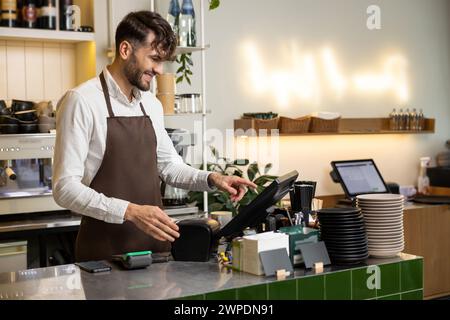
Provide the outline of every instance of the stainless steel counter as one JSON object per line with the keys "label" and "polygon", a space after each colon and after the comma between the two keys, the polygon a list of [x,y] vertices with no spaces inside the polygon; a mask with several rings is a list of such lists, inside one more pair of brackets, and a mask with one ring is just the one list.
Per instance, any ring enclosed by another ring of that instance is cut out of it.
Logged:
{"label": "stainless steel counter", "polygon": [[[153,264],[148,269],[129,271],[120,270],[114,264],[111,272],[100,274],[91,274],[80,270],[77,266],[71,265],[9,273],[0,274],[0,299],[71,300],[105,300],[116,299],[149,300],[170,299],[226,290],[277,281],[274,277],[260,277],[234,271],[220,266],[216,263],[169,262],[161,264]],[[365,264],[355,266],[360,267],[393,263],[417,258],[418,257],[406,254],[401,254],[397,257],[389,259],[368,259]],[[296,269],[294,275],[289,278],[299,278],[315,274],[313,272],[302,269]],[[351,267],[334,267],[325,267],[325,273],[351,269]]]}
{"label": "stainless steel counter", "polygon": [[68,213],[61,211],[61,213],[57,213],[49,215],[31,214],[24,219],[12,215],[10,219],[5,219],[0,220],[0,233],[6,233],[20,231],[40,230],[45,229],[60,228],[76,226],[79,226],[81,221],[81,216]]}

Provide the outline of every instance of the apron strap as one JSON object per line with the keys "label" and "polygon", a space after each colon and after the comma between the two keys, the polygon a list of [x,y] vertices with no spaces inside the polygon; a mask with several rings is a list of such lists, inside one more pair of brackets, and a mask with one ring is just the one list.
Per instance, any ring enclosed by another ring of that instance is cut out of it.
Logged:
{"label": "apron strap", "polygon": [[[105,77],[103,71],[100,75],[100,79],[104,95],[110,117],[115,117],[114,113],[112,109],[112,106],[109,93],[109,89],[108,89]],[[142,103],[141,101],[140,106],[141,110],[144,116],[147,116],[147,113],[146,113]]]}
{"label": "apron strap", "polygon": [[110,98],[109,91],[105,78],[103,71],[100,75],[100,79],[104,95],[105,99],[109,114],[110,117],[115,117],[114,112],[113,112]]}
{"label": "apron strap", "polygon": [[140,107],[143,113],[143,115],[147,117],[147,113],[146,113],[142,103],[141,101],[140,106]]}

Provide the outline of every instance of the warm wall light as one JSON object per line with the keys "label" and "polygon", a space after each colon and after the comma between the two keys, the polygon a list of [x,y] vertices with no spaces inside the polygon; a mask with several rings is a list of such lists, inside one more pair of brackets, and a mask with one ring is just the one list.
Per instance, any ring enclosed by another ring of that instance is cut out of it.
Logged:
{"label": "warm wall light", "polygon": [[384,93],[390,91],[394,92],[400,102],[407,102],[409,98],[408,80],[406,71],[407,67],[407,61],[402,56],[396,55],[397,56],[392,56],[387,59],[384,66],[383,72],[379,74],[375,73],[369,73],[356,75],[353,79],[354,85],[359,91],[365,92]]}
{"label": "warm wall light", "polygon": [[[270,93],[274,96],[279,106],[288,106],[292,99],[313,103],[319,105],[323,94],[328,94],[327,89],[337,99],[341,99],[347,94],[357,93],[376,94],[384,94],[393,93],[401,103],[408,102],[409,96],[407,69],[408,65],[406,59],[400,55],[387,56],[381,72],[362,72],[351,75],[346,75],[341,68],[332,49],[327,47],[321,50],[319,56],[309,52],[302,52],[293,44],[290,49],[290,57],[286,59],[278,59],[269,63],[265,62],[256,45],[250,41],[244,44],[244,56],[247,62],[248,70],[247,78],[256,94]],[[284,61],[287,65],[279,65],[279,61]],[[277,52],[272,52],[272,56],[278,56]]]}
{"label": "warm wall light", "polygon": [[322,57],[324,69],[325,74],[330,86],[335,92],[337,98],[342,98],[346,91],[348,87],[348,81],[343,74],[340,69],[335,58],[334,54],[330,48],[325,48],[322,52]]}

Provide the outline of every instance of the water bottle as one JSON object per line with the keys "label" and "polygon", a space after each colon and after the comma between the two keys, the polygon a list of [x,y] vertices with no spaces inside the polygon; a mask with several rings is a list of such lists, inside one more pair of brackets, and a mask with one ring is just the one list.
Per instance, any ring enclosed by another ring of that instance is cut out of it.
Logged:
{"label": "water bottle", "polygon": [[167,17],[167,21],[168,21],[173,31],[177,36],[178,38],[179,30],[179,25],[180,11],[181,13],[179,2],[178,0],[171,0],[169,10]]}
{"label": "water bottle", "polygon": [[390,130],[397,130],[397,113],[395,107],[392,112],[391,112],[389,116],[390,116]]}
{"label": "water bottle", "polygon": [[418,130],[420,131],[425,130],[425,118],[423,112],[423,111],[421,108],[419,113],[418,120]]}
{"label": "water bottle", "polygon": [[400,109],[399,114],[398,130],[404,130],[404,114],[403,109]]}
{"label": "water bottle", "polygon": [[195,13],[193,5],[192,0],[183,0],[179,22],[179,33],[180,41],[179,46],[192,47],[196,46],[196,41],[195,18]]}
{"label": "water bottle", "polygon": [[404,130],[408,130],[407,131],[411,130],[411,126],[409,125],[411,124],[410,120],[411,120],[410,116],[410,112],[409,108],[407,109],[406,110],[404,117],[405,115],[405,123]]}
{"label": "water bottle", "polygon": [[418,128],[418,115],[416,109],[414,108],[410,115],[410,122],[411,130],[416,131]]}

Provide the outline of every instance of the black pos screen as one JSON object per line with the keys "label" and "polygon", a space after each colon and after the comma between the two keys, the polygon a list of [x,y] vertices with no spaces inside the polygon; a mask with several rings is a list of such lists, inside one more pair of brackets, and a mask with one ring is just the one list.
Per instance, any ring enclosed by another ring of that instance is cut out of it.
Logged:
{"label": "black pos screen", "polygon": [[332,162],[333,169],[338,176],[342,186],[348,197],[353,198],[361,194],[384,193],[389,192],[385,183],[373,160],[337,161]]}
{"label": "black pos screen", "polygon": [[235,217],[226,225],[219,232],[216,236],[217,238],[224,237],[230,237],[238,234],[248,227],[254,227],[263,222],[268,215],[267,210],[273,206],[283,198],[289,191],[299,175],[297,171],[294,171],[280,177],[274,181],[257,196],[248,206],[242,207],[239,210],[239,214]]}

